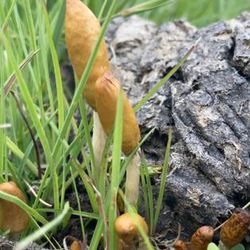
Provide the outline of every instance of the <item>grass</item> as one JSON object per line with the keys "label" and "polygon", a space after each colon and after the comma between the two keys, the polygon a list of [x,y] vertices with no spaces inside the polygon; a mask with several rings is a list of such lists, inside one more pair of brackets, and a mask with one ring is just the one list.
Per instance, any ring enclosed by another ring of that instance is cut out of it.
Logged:
{"label": "grass", "polygon": [[[65,95],[67,82],[63,81],[59,66],[63,63],[65,54],[64,29],[65,0],[48,1],[11,0],[13,1],[0,1],[0,61],[2,66],[0,73],[0,101],[1,105],[0,114],[0,183],[11,179],[17,182],[19,187],[26,193],[27,189],[26,182],[37,187],[36,196],[30,195],[28,205],[13,196],[0,192],[0,198],[14,203],[27,211],[31,219],[29,229],[21,235],[21,242],[16,249],[20,249],[34,239],[40,239],[40,242],[47,242],[52,249],[58,249],[60,242],[53,241],[53,236],[60,232],[70,219],[71,215],[78,216],[80,221],[83,240],[86,236],[86,229],[91,221],[96,222],[92,237],[87,240],[91,250],[97,248],[104,234],[104,244],[112,249],[116,249],[116,237],[113,226],[117,210],[116,199],[121,187],[126,168],[132,156],[128,157],[123,161],[120,160],[121,153],[122,107],[119,102],[113,138],[109,138],[113,143],[111,174],[108,159],[109,143],[103,161],[103,178],[98,182],[98,191],[94,185],[94,159],[91,138],[92,122],[88,120],[89,109],[82,98],[82,93],[96,56],[98,48],[112,17],[119,15],[125,16],[139,13],[159,23],[181,17],[185,17],[199,26],[221,18],[228,18],[236,14],[241,10],[239,2],[236,7],[232,8],[234,1],[197,1],[151,0],[147,2],[143,1],[85,1],[103,22],[101,33],[85,70],[70,101]],[[162,179],[158,200],[154,203],[148,168],[144,166],[141,176],[147,215],[151,234],[155,231],[158,220],[166,182],[171,136],[170,130],[166,150],[166,155],[162,170]],[[17,107],[16,101],[11,94],[11,90],[17,96],[25,116],[37,142],[42,165],[45,170],[40,180],[38,171],[36,151],[28,129]],[[139,110],[147,101],[176,71],[184,62],[194,48],[191,48],[178,65],[157,84],[135,107],[135,112]],[[87,192],[92,211],[82,211],[82,205],[79,198],[80,194],[76,184],[78,176]],[[72,186],[78,203],[77,208],[72,208],[66,198],[66,194]],[[153,249],[147,237],[141,233],[149,249]],[[74,115],[77,110],[81,113],[81,120],[76,119]],[[53,205],[53,208],[43,206],[41,200]],[[142,139],[141,144],[147,139],[151,132]],[[244,8],[249,9],[249,5],[244,2]],[[231,10],[225,13],[225,6]],[[152,213],[156,204],[156,213]],[[214,8],[219,11],[213,13]],[[218,3],[221,8],[216,8]],[[160,14],[166,11],[166,15]]]}

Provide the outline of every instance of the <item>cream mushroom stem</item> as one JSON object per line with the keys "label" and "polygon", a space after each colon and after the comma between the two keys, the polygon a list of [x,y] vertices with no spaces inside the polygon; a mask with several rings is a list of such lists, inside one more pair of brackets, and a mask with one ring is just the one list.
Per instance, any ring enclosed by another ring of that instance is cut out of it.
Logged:
{"label": "cream mushroom stem", "polygon": [[132,205],[136,207],[139,195],[139,191],[140,173],[140,167],[141,163],[140,154],[138,150],[133,157],[128,165],[126,173],[125,192],[125,196],[128,202]]}
{"label": "cream mushroom stem", "polygon": [[[139,194],[140,167],[141,163],[141,161],[140,156],[139,149],[134,155],[130,161],[127,168],[126,173],[125,192],[125,196],[127,200],[131,205],[136,206]],[[93,132],[92,141],[95,160],[95,167],[94,172],[95,180],[98,184],[98,177],[101,170],[101,163],[106,142],[107,136],[101,124],[100,119],[97,113],[95,112],[94,111],[93,118]]]}
{"label": "cream mushroom stem", "polygon": [[107,136],[102,126],[98,115],[97,112],[93,111],[93,131],[92,142],[95,160],[95,164],[94,173],[95,180],[98,184],[98,178],[101,168],[101,163],[106,142]]}

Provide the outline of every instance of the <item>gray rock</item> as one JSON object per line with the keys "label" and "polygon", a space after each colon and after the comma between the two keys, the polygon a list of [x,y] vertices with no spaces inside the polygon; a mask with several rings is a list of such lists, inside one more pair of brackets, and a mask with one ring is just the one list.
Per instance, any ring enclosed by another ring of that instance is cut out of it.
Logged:
{"label": "gray rock", "polygon": [[[172,143],[170,168],[172,173],[168,178],[165,197],[160,220],[157,231],[166,231],[166,228],[177,228],[179,222],[187,237],[201,225],[206,224],[214,226],[222,222],[233,208],[245,205],[250,197],[250,87],[249,79],[250,67],[250,13],[244,13],[239,18],[226,22],[220,22],[198,30],[187,22],[181,21],[164,24],[158,28],[150,22],[137,17],[125,19],[120,18],[112,23],[108,34],[108,38],[113,57],[114,67],[122,79],[123,85],[133,104],[137,103],[166,73],[173,68],[197,39],[201,38],[197,47],[180,70],[138,111],[137,116],[143,134],[155,127],[155,132],[148,142],[144,144],[143,149],[147,159],[150,163],[159,164],[163,163],[168,128],[174,127],[174,138]],[[157,194],[159,180],[155,179]]]}

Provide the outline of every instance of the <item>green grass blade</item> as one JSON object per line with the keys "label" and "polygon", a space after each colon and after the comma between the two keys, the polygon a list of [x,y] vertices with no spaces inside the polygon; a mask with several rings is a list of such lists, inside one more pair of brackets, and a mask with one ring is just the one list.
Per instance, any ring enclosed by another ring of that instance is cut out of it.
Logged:
{"label": "green grass blade", "polygon": [[199,38],[196,42],[188,51],[175,67],[164,77],[156,84],[152,87],[152,88],[142,99],[142,100],[137,103],[134,108],[135,112],[136,112],[155,94],[174,74],[185,62],[190,55],[192,53],[196,46],[199,41]]}
{"label": "green grass blade", "polygon": [[8,12],[2,25],[0,33],[1,32],[2,34],[6,28],[8,21],[11,15],[13,10],[16,3],[16,0],[13,0]]}
{"label": "green grass blade", "polygon": [[[23,160],[25,156],[25,155],[11,139],[7,136],[6,139],[6,145],[9,150],[16,156],[21,160]],[[37,171],[37,167],[36,166],[33,162],[28,159],[26,161],[27,166],[32,173],[36,176],[38,175]]]}
{"label": "green grass blade", "polygon": [[[4,86],[4,91],[5,95],[8,95],[12,88],[16,80],[16,76],[15,73],[12,73],[5,83]],[[26,67],[33,58],[39,51],[40,50],[36,50],[36,51],[31,52],[23,61],[19,66],[19,69],[22,70]]]}
{"label": "green grass blade", "polygon": [[109,203],[110,204],[109,211],[109,221],[110,241],[110,248],[112,249],[116,249],[116,237],[114,229],[114,222],[117,215],[117,196],[120,180],[119,182],[120,172],[120,163],[121,153],[122,137],[123,119],[122,121],[123,113],[123,103],[122,92],[120,92],[119,97],[117,103],[116,114],[114,132],[114,140],[113,147],[112,160],[112,164],[111,169],[112,167],[111,180],[110,188],[111,190],[111,197]]}
{"label": "green grass blade", "polygon": [[168,138],[167,145],[165,153],[164,161],[163,166],[163,170],[161,176],[161,181],[159,191],[159,193],[156,205],[155,212],[153,227],[153,233],[155,232],[157,223],[159,218],[161,207],[165,191],[166,184],[167,180],[168,170],[170,155],[170,150],[172,138],[172,130],[170,127],[168,134]]}
{"label": "green grass blade", "polygon": [[[80,212],[81,210],[81,203],[79,197],[79,195],[76,184],[75,179],[73,179],[73,185],[74,189],[77,202],[77,205]],[[85,232],[84,225],[82,217],[78,218],[80,219],[80,222],[82,234],[82,239],[85,240]],[[73,176],[73,173],[72,168],[70,168],[71,176]]]}
{"label": "green grass blade", "polygon": [[144,169],[143,173],[146,187],[145,186],[146,191],[147,201],[148,208],[146,209],[148,212],[148,221],[150,229],[150,235],[152,232],[152,228],[154,221],[154,210],[153,206],[154,204],[153,193],[151,181],[149,172],[148,167],[144,159],[144,165],[143,169]]}
{"label": "green grass blade", "polygon": [[49,231],[50,231],[59,224],[61,223],[66,216],[70,211],[70,207],[68,201],[65,205],[63,210],[61,214],[59,215],[54,219],[42,227],[41,228],[19,242],[14,249],[17,250],[22,250],[26,249],[31,242],[33,242],[43,236]]}
{"label": "green grass blade", "polygon": [[120,15],[123,16],[127,16],[131,15],[136,14],[147,11],[157,8],[158,8],[167,4],[169,4],[169,0],[150,0],[144,3],[141,3],[127,9],[123,10],[116,15]]}

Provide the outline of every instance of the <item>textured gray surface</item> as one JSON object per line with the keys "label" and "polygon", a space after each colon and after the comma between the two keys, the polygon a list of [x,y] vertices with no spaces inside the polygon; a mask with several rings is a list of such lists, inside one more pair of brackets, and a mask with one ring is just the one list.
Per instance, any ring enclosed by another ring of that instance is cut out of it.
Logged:
{"label": "textured gray surface", "polygon": [[[1,236],[0,237],[0,250],[13,250],[15,245],[16,244],[12,241],[6,239],[5,237]],[[34,243],[30,244],[26,249],[27,250],[49,250],[46,248],[44,248]]]}
{"label": "textured gray surface", "polygon": [[185,64],[174,76],[170,81],[155,94],[137,114],[143,134],[155,127],[156,131],[143,148],[145,154],[149,162],[156,164],[162,163],[164,155],[168,127],[174,127],[174,138],[172,147],[171,162],[172,173],[168,179],[164,204],[158,230],[168,232],[167,228],[175,229],[179,222],[187,235],[193,232],[199,225],[208,224],[214,226],[225,218],[229,212],[235,207],[244,205],[250,198],[250,87],[249,79],[250,69],[250,14],[245,13],[237,19],[226,22],[220,22],[198,30],[187,23],[181,21],[165,24],[159,27],[136,16],[126,19],[116,19],[111,26],[107,35],[113,63],[133,104],[139,101],[148,91],[157,82],[176,65],[179,60],[197,39],[201,38],[197,47]]}

